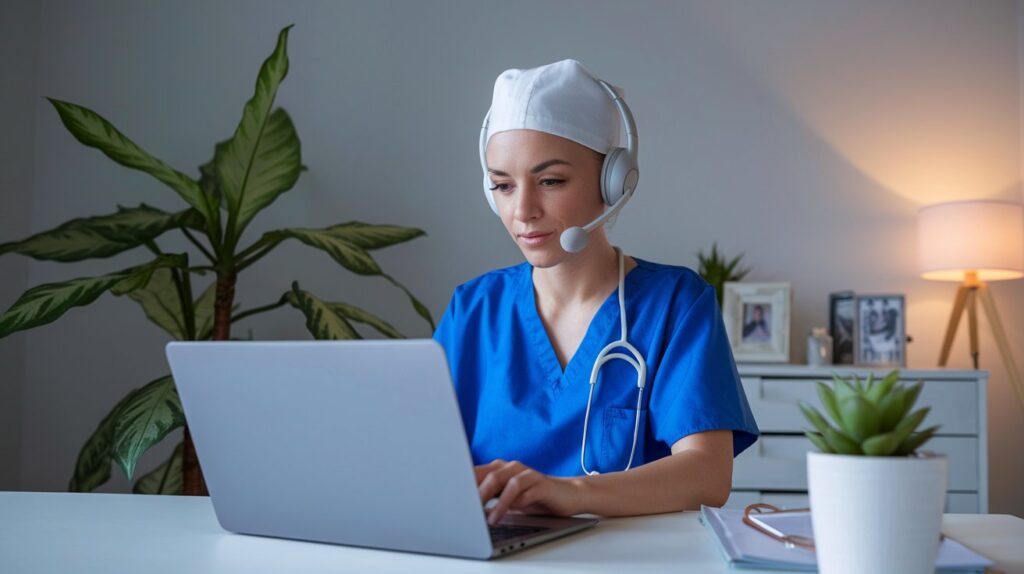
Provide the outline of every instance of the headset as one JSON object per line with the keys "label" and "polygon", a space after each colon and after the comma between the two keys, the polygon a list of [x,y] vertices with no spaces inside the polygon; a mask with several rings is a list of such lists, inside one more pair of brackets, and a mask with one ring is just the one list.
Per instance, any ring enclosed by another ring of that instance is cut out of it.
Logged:
{"label": "headset", "polygon": [[[564,231],[560,237],[560,243],[564,250],[571,253],[579,252],[586,246],[589,233],[624,207],[634,193],[638,179],[639,171],[637,160],[638,148],[638,141],[634,119],[629,107],[607,82],[597,79],[598,83],[612,99],[622,118],[627,137],[627,148],[615,147],[606,154],[602,167],[600,183],[602,199],[606,205],[612,207],[603,214],[583,227],[572,227]],[[484,173],[483,182],[485,197],[493,212],[498,214],[487,172],[485,149],[491,109],[485,116],[481,130],[479,148],[481,164]]]}
{"label": "headset", "polygon": [[[615,147],[607,153],[603,162],[600,182],[602,199],[610,209],[583,227],[571,227],[560,235],[560,244],[565,251],[572,253],[580,252],[587,244],[590,232],[624,207],[634,194],[639,174],[637,161],[638,141],[634,119],[628,106],[607,82],[597,79],[598,83],[612,99],[620,113],[627,136],[627,148]],[[634,458],[638,435],[643,393],[646,382],[646,362],[638,350],[628,342],[628,336],[624,289],[624,258],[620,248],[615,247],[618,260],[618,296],[621,332],[620,339],[609,344],[599,353],[591,372],[580,454],[580,463],[584,474],[591,476],[601,474],[596,470],[588,470],[586,463],[586,441],[593,396],[601,366],[613,359],[624,360],[637,370],[637,389],[636,414],[630,455],[624,471],[630,468]],[[484,172],[483,183],[485,196],[493,212],[498,215],[487,174],[485,151],[487,132],[491,110],[489,109],[482,124],[479,147],[481,165]],[[627,350],[632,356],[619,352],[610,352],[617,347]]]}

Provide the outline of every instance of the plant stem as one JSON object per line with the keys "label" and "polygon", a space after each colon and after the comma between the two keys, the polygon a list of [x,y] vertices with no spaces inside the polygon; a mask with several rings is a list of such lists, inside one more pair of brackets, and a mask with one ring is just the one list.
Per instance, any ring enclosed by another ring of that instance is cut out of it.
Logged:
{"label": "plant stem", "polygon": [[[237,266],[237,271],[243,270],[263,257],[275,248],[281,242],[281,238],[272,240],[263,246],[259,245],[264,241],[262,239],[239,254],[237,258],[239,262]],[[251,254],[251,257],[245,257]]]}
{"label": "plant stem", "polygon": [[195,312],[191,282],[190,272],[186,271],[176,270],[174,271],[182,276],[180,282],[182,286],[185,319],[187,332],[190,340],[197,340],[197,334],[195,324]]}
{"label": "plant stem", "polygon": [[182,458],[183,485],[182,494],[188,496],[204,496],[209,494],[202,473],[189,428],[185,424],[183,434],[183,449]]}
{"label": "plant stem", "polygon": [[231,313],[235,291],[236,271],[232,269],[227,271],[219,270],[217,277],[215,301],[214,329],[212,337],[213,340],[230,340]]}
{"label": "plant stem", "polygon": [[[212,340],[230,340],[231,315],[237,275],[234,268],[229,264],[218,269],[215,300],[214,325]],[[208,492],[189,429],[186,424],[184,432],[184,440],[182,468],[183,472],[183,494],[206,496]]]}
{"label": "plant stem", "polygon": [[279,301],[274,303],[244,311],[232,317],[231,322],[233,323],[249,316],[275,309],[287,304],[287,301],[283,296]]}
{"label": "plant stem", "polygon": [[207,258],[214,266],[217,262],[216,257],[209,251],[190,233],[186,227],[182,227],[181,230],[188,240],[200,250]]}

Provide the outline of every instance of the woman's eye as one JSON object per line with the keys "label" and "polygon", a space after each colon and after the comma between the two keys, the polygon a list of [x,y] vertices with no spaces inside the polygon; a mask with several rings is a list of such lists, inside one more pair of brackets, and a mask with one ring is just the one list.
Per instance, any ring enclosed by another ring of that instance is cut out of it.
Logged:
{"label": "woman's eye", "polygon": [[507,188],[508,184],[494,184],[493,187],[488,188],[492,191],[497,190],[498,190],[503,192],[507,190]]}
{"label": "woman's eye", "polygon": [[547,182],[553,182],[553,184],[548,186],[551,187],[560,184],[564,182],[564,180],[556,179],[545,179],[540,182],[543,184]]}

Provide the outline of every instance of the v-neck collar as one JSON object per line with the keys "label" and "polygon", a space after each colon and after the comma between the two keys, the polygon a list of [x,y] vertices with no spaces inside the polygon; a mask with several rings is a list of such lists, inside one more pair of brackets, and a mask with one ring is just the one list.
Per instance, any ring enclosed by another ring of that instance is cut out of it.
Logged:
{"label": "v-neck collar", "polygon": [[[618,326],[620,318],[618,302],[618,287],[604,300],[592,319],[584,336],[574,354],[568,361],[564,372],[558,359],[546,329],[539,315],[532,277],[533,266],[526,262],[523,266],[519,284],[519,299],[529,338],[533,347],[533,355],[541,364],[553,391],[557,394],[562,390],[567,382],[579,378],[582,370],[586,370],[587,379],[597,354],[609,338],[609,330]],[[631,288],[636,285],[636,279],[643,273],[637,271],[647,263],[634,256],[637,265],[625,274],[624,283],[627,307],[632,294]]]}

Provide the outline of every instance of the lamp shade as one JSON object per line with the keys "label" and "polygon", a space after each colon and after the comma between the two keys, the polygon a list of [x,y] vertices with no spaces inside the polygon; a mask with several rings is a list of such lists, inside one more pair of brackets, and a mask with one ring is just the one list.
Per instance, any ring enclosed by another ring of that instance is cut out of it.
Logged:
{"label": "lamp shade", "polygon": [[1016,279],[1024,276],[1024,205],[1015,202],[987,200],[973,200],[938,204],[920,208],[918,215],[918,259],[921,276],[926,279],[953,281],[963,281],[967,272],[974,271],[980,281]]}

